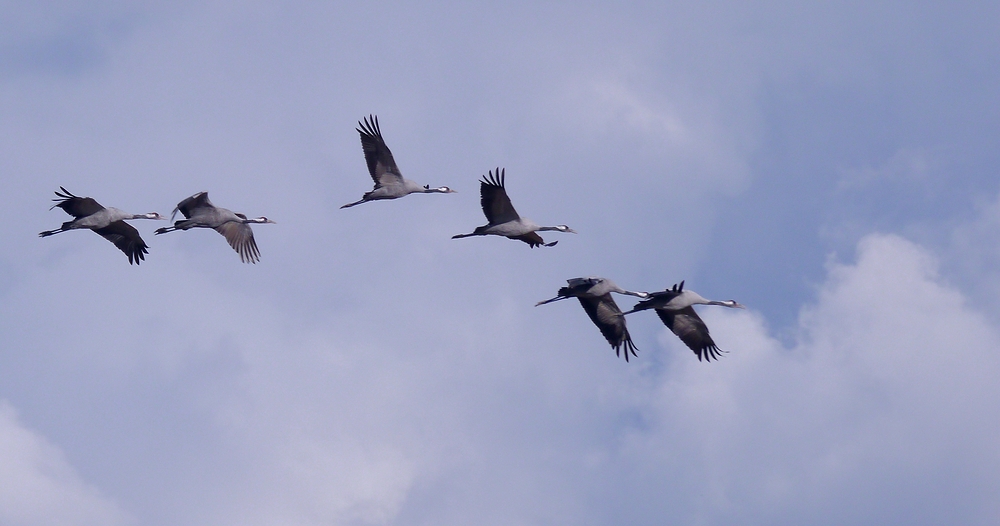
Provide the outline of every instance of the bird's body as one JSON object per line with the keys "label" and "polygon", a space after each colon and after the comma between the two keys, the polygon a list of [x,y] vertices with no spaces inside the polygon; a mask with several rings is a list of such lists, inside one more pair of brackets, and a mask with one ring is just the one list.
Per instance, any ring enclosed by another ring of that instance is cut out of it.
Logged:
{"label": "bird's body", "polygon": [[155,212],[144,214],[130,214],[114,207],[104,207],[91,197],[79,197],[72,194],[64,188],[60,187],[61,192],[56,192],[56,204],[51,208],[60,207],[76,219],[66,222],[58,229],[41,232],[38,236],[45,237],[75,229],[90,229],[113,243],[128,257],[130,264],[139,264],[148,252],[148,248],[136,229],[124,221],[134,219],[156,219],[161,220],[166,218]]}
{"label": "bird's body", "polygon": [[498,168],[495,172],[491,171],[481,181],[481,206],[488,221],[487,225],[477,227],[472,233],[455,235],[452,239],[474,236],[496,235],[522,241],[528,244],[533,248],[540,245],[549,247],[555,245],[558,241],[546,244],[537,231],[555,231],[576,233],[566,225],[550,226],[540,226],[529,219],[521,217],[514,208],[505,190],[505,172]]}
{"label": "bird's body", "polygon": [[395,199],[415,193],[455,193],[450,188],[446,187],[431,188],[427,185],[422,186],[418,183],[403,177],[393,158],[392,154],[385,142],[380,131],[377,117],[372,116],[359,123],[357,130],[360,135],[361,141],[369,172],[374,182],[374,190],[364,193],[361,200],[344,205],[340,208],[347,208],[369,201]]}
{"label": "bird's body", "polygon": [[718,301],[706,299],[693,291],[683,289],[684,281],[672,288],[659,292],[650,293],[649,298],[639,302],[633,309],[623,313],[627,315],[641,310],[654,309],[664,324],[688,346],[698,357],[699,361],[717,359],[722,352],[711,337],[707,326],[694,310],[693,305],[716,305],[734,308],[746,308],[733,300]]}
{"label": "bird's body", "polygon": [[155,233],[161,234],[177,230],[187,230],[193,228],[212,228],[224,236],[229,244],[240,256],[242,261],[246,263],[256,263],[259,259],[259,251],[255,242],[252,229],[249,225],[253,223],[262,224],[275,222],[264,217],[249,219],[243,214],[233,212],[227,209],[214,206],[209,200],[207,192],[200,192],[180,202],[172,212],[171,221],[178,211],[187,219],[176,221],[172,227],[159,228]]}
{"label": "bird's body", "polygon": [[572,297],[576,297],[592,321],[599,329],[609,343],[616,352],[616,356],[620,355],[621,348],[624,347],[626,361],[629,361],[629,353],[636,357],[636,349],[628,332],[623,314],[611,296],[612,292],[645,298],[649,295],[644,292],[635,292],[622,289],[609,279],[597,277],[567,279],[568,287],[560,288],[556,297],[537,303],[536,306]]}

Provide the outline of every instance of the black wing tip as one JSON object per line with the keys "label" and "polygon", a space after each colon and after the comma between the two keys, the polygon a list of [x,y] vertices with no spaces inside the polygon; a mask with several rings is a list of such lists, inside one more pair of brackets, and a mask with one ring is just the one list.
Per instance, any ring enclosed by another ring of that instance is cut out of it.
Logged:
{"label": "black wing tip", "polygon": [[382,138],[377,116],[371,114],[367,117],[363,118],[363,121],[358,121],[359,128],[355,128],[360,134],[375,137]]}
{"label": "black wing tip", "polygon": [[61,199],[52,199],[55,201],[59,201],[67,199],[75,198],[79,197],[66,190],[63,186],[59,186],[61,191],[56,191],[55,194]]}
{"label": "black wing tip", "polygon": [[125,252],[128,257],[130,265],[134,264],[139,265],[145,258],[145,254],[148,254],[148,246],[143,243],[135,246],[131,252]]}
{"label": "black wing tip", "polygon": [[722,350],[716,344],[712,344],[695,351],[698,357],[699,361],[703,360],[710,363],[713,359],[717,361],[723,354],[727,354],[729,351]]}
{"label": "black wing tip", "polygon": [[482,176],[481,182],[483,185],[492,186],[505,189],[505,168],[497,167],[495,171],[491,169],[487,175]]}
{"label": "black wing tip", "polygon": [[67,190],[62,186],[60,186],[60,191],[56,191],[54,192],[57,197],[51,200],[56,203],[48,210],[51,210],[56,207],[62,207],[66,203],[74,199],[80,199],[79,197],[73,194]]}
{"label": "black wing tip", "polygon": [[622,342],[617,345],[612,346],[616,352],[616,356],[621,356],[622,347],[624,347],[624,357],[626,362],[629,363],[629,352],[633,357],[637,357],[637,353],[638,349],[634,344],[631,339],[630,335],[626,333],[625,337]]}

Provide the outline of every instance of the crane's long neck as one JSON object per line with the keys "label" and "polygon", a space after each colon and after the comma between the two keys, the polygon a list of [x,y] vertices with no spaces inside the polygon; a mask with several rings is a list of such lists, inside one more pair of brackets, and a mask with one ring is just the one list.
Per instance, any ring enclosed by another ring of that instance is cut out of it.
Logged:
{"label": "crane's long neck", "polygon": [[703,304],[710,305],[715,305],[728,307],[733,308],[745,308],[744,306],[738,303],[734,300],[716,301],[718,300],[711,300],[703,302]]}
{"label": "crane's long neck", "polygon": [[626,295],[630,295],[641,298],[646,298],[650,295],[646,292],[641,292],[631,291],[619,288],[620,287],[615,287],[612,291],[619,294]]}

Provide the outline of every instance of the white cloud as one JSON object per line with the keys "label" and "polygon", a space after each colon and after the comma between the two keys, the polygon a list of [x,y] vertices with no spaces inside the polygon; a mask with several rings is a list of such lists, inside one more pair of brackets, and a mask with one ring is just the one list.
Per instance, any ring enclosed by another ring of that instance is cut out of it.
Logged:
{"label": "white cloud", "polygon": [[923,249],[897,236],[871,235],[860,241],[856,264],[834,264],[815,304],[802,309],[799,344],[788,350],[769,337],[761,319],[753,314],[705,309],[705,318],[719,340],[735,351],[711,368],[694,360],[679,360],[678,372],[658,385],[650,409],[652,432],[635,432],[623,454],[641,475],[642,483],[671,488],[675,478],[685,481],[677,498],[693,523],[759,522],[864,523],[902,519],[913,524],[937,524],[946,517],[963,524],[989,524],[1000,510],[994,499],[1000,464],[995,438],[1000,432],[1000,390],[994,380],[1000,372],[1000,338],[995,329],[955,289],[941,283],[934,258]]}
{"label": "white cloud", "polygon": [[127,515],[92,486],[83,481],[67,461],[62,452],[45,439],[21,424],[13,407],[5,400],[0,400],[0,522],[6,526],[60,526],[83,525],[106,526],[128,523]]}

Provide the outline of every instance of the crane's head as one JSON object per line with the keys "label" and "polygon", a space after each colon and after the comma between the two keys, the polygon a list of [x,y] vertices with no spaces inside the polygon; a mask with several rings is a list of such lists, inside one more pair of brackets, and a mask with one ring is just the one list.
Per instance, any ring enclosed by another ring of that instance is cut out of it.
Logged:
{"label": "crane's head", "polygon": [[446,186],[439,187],[435,188],[430,188],[429,185],[425,185],[424,190],[425,188],[425,193],[456,193],[455,191]]}
{"label": "crane's head", "polygon": [[566,225],[559,225],[555,227],[554,228],[554,229],[560,232],[569,233],[578,233]]}
{"label": "crane's head", "polygon": [[143,214],[142,217],[147,219],[160,220],[167,220],[168,218],[164,216],[163,216],[156,212],[152,212],[152,213]]}
{"label": "crane's head", "polygon": [[712,301],[707,304],[724,306],[732,308],[738,308],[743,309],[747,308],[744,305],[740,304],[734,300],[726,300],[722,301]]}
{"label": "crane's head", "polygon": [[244,220],[246,223],[250,223],[265,224],[269,223],[274,225],[276,222],[265,217],[262,216],[257,218]]}

